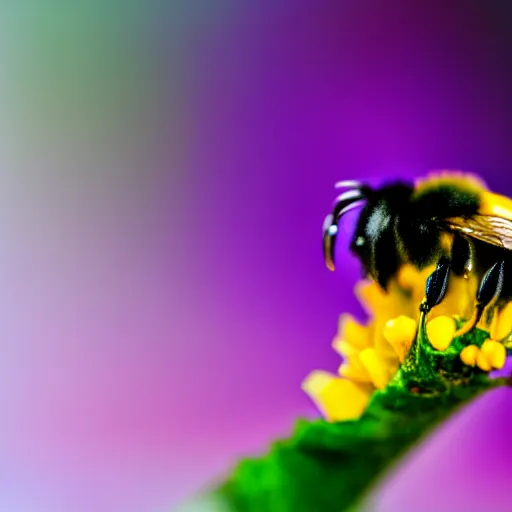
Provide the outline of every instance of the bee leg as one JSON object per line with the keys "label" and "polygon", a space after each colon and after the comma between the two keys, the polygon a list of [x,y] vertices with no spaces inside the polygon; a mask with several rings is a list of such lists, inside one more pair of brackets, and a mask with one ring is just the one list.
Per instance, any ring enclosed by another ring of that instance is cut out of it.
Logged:
{"label": "bee leg", "polygon": [[410,359],[414,361],[418,366],[419,362],[420,346],[426,335],[425,333],[427,316],[431,309],[441,303],[445,296],[447,291],[448,283],[451,270],[450,259],[443,255],[439,260],[435,271],[427,278],[425,292],[425,297],[419,308],[420,314],[415,339],[410,350],[409,355]]}
{"label": "bee leg", "polygon": [[444,298],[446,294],[450,272],[450,259],[444,256],[439,259],[439,260],[435,271],[428,277],[426,282],[425,297],[419,307],[420,313],[417,336],[425,329],[427,316],[431,309],[440,303]]}
{"label": "bee leg", "polygon": [[480,320],[486,307],[497,300],[503,288],[505,261],[498,261],[486,272],[482,279],[477,293],[475,309],[471,318],[455,333],[455,337],[462,336],[474,328]]}
{"label": "bee leg", "polygon": [[512,331],[504,337],[499,340],[498,341],[506,348],[507,352],[507,356],[508,356],[512,355]]}
{"label": "bee leg", "polygon": [[455,236],[451,249],[450,257],[442,256],[439,260],[435,271],[427,278],[425,298],[420,307],[420,311],[427,313],[434,307],[441,303],[446,294],[447,290],[450,273],[460,276],[465,275],[472,269],[473,252],[471,243],[467,238],[460,236]]}
{"label": "bee leg", "polygon": [[441,303],[446,294],[451,267],[451,261],[446,257],[444,256],[439,259],[436,269],[428,278],[426,282],[425,297],[420,306],[420,312],[427,314],[434,307]]}

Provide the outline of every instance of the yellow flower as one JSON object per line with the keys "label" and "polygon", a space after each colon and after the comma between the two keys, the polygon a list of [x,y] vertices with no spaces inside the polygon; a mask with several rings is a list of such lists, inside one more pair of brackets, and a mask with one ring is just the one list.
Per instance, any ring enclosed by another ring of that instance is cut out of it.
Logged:
{"label": "yellow flower", "polygon": [[456,331],[456,325],[453,317],[446,316],[439,316],[429,321],[426,326],[427,336],[431,344],[436,350],[443,351],[447,349],[452,341]]}
{"label": "yellow flower", "polygon": [[383,389],[387,384],[390,377],[391,377],[387,361],[381,357],[375,348],[365,348],[359,355],[359,359],[370,377],[372,383],[379,389]]}
{"label": "yellow flower", "polygon": [[[505,365],[506,357],[506,349],[504,345],[491,337],[484,342],[481,348],[474,345],[470,345],[461,350],[460,357],[463,363],[472,367],[477,366],[482,370],[487,372],[493,369],[501,369]],[[427,336],[431,344],[436,350],[443,351],[449,347],[456,334],[456,327],[454,318],[447,316],[439,316],[427,322],[426,326]],[[498,315],[494,314],[491,325],[496,325],[499,321]],[[485,329],[485,327],[480,326],[480,328]],[[506,318],[507,322],[510,319]],[[498,328],[492,327],[496,330]]]}
{"label": "yellow flower", "polygon": [[[451,275],[449,281],[446,295],[442,302],[431,311],[429,317],[434,318],[438,316],[458,316],[462,318],[469,318],[474,310],[475,304],[475,299],[478,287],[478,282],[476,276],[462,277]],[[418,306],[424,298],[426,281],[435,269],[436,265],[430,265],[421,270],[416,269],[412,264],[406,264],[400,268],[397,276],[397,280],[400,286],[410,294],[412,305],[412,316],[416,316]]]}
{"label": "yellow flower", "polygon": [[[360,322],[349,314],[340,315],[338,330],[332,344],[333,348],[343,358],[337,376],[321,371],[312,372],[303,384],[303,389],[311,398],[329,421],[338,421],[358,418],[364,410],[373,392],[385,388],[400,366],[406,359],[417,333],[419,306],[424,298],[426,281],[435,268],[435,264],[420,270],[411,265],[403,265],[385,292],[373,281],[358,282],[355,292],[370,318],[365,322]],[[470,278],[451,276],[444,301],[429,313],[426,328],[431,345],[437,350],[444,351],[449,347],[456,333],[455,318],[469,319],[474,312],[477,283],[476,276]],[[465,364],[478,367],[485,371],[504,367],[506,348],[499,342],[487,340],[480,350],[477,346],[466,347],[459,356]],[[490,323],[482,320],[478,326],[489,331],[492,339],[501,339],[512,330],[512,304],[508,304],[505,308],[493,315]]]}
{"label": "yellow flower", "polygon": [[475,366],[478,353],[479,353],[479,348],[475,345],[470,345],[466,347],[461,351],[460,357],[463,363],[469,366]]}
{"label": "yellow flower", "polygon": [[338,326],[338,333],[333,342],[333,348],[341,355],[348,355],[349,350],[356,351],[366,348],[371,345],[371,337],[367,326],[365,326],[360,323],[352,316],[348,314],[342,314],[340,318]]}
{"label": "yellow flower", "polygon": [[502,343],[492,340],[486,340],[482,346],[482,350],[487,356],[493,368],[497,369],[501,369],[504,367],[506,360],[506,350]]}
{"label": "yellow flower", "polygon": [[495,317],[496,321],[491,330],[491,337],[496,340],[502,340],[512,332],[512,302],[510,302],[500,311],[496,312]]}
{"label": "yellow flower", "polygon": [[492,369],[501,369],[505,365],[506,355],[506,348],[500,343],[491,339],[487,339],[483,344],[477,356],[477,363],[484,371],[488,371],[487,368]]}
{"label": "yellow flower", "polygon": [[394,349],[398,357],[400,363],[404,362],[416,334],[417,322],[413,319],[404,315],[402,315],[394,319],[389,320],[385,325],[383,331],[383,336]]}
{"label": "yellow flower", "polygon": [[492,367],[492,366],[488,358],[484,352],[483,353],[481,349],[479,349],[476,356],[476,363],[479,368],[486,372],[490,371]]}
{"label": "yellow flower", "polygon": [[[390,283],[389,292],[384,291],[373,281],[363,281],[356,286],[356,293],[371,318],[365,323],[361,323],[350,315],[344,314],[340,316],[338,331],[332,345],[344,360],[338,370],[338,377],[324,372],[314,372],[303,382],[303,389],[319,407],[326,418],[337,421],[341,418],[359,417],[371,395],[375,390],[384,388],[397,371],[400,363],[404,360],[413,340],[416,329],[416,321],[412,319],[416,314],[419,303],[415,305],[411,299],[411,293],[395,280]],[[414,271],[410,274],[418,281],[423,277],[415,276]],[[424,280],[419,286],[425,286]]]}
{"label": "yellow flower", "polygon": [[303,389],[313,400],[329,421],[341,421],[358,418],[362,414],[368,403],[371,393],[364,385],[354,383],[350,380],[342,378],[320,371],[315,371],[303,383]]}

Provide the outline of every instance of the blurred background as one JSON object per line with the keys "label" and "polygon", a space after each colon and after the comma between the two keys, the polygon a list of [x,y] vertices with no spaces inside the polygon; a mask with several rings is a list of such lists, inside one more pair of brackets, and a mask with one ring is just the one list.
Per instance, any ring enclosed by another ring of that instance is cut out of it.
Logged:
{"label": "blurred background", "polygon": [[[166,512],[228,470],[238,457],[262,453],[273,438],[288,435],[297,416],[315,417],[316,411],[299,386],[311,369],[337,370],[339,359],[330,347],[340,313],[364,314],[351,292],[359,276],[358,264],[343,250],[350,232],[348,224],[339,246],[340,271],[333,275],[324,268],[321,251],[321,225],[334,197],[335,180],[413,178],[433,169],[454,168],[479,173],[497,192],[512,195],[511,19],[505,2],[467,0],[422,2],[365,0],[185,1],[90,0],[82,3],[50,0],[13,2],[3,6],[0,21],[0,305],[0,510],[15,512]],[[384,486],[374,510],[510,512],[512,393],[503,389],[477,402],[410,456]]]}

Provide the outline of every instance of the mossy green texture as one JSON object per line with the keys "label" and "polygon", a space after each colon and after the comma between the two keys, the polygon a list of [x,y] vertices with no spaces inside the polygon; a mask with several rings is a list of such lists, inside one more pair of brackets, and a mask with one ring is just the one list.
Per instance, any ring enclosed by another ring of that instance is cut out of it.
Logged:
{"label": "mossy green texture", "polygon": [[[417,340],[413,345],[404,364],[399,369],[392,381],[392,385],[402,386],[408,389],[418,388],[422,393],[436,393],[457,386],[463,386],[476,376],[484,374],[479,369],[465,365],[460,358],[461,350],[470,345],[476,345],[479,349],[489,337],[489,333],[481,329],[473,329],[463,336],[455,337],[445,351],[439,351],[432,347],[427,337],[424,323],[419,330]],[[457,328],[463,327],[463,322],[459,320],[455,324]]]}
{"label": "mossy green texture", "polygon": [[259,459],[243,460],[215,494],[221,497],[228,509],[235,512],[338,512],[358,510],[358,503],[379,476],[408,449],[461,406],[488,389],[505,384],[504,379],[490,379],[485,373],[462,364],[459,356],[463,347],[473,343],[480,346],[489,334],[476,329],[462,338],[456,338],[446,352],[435,351],[424,338],[417,345],[418,351],[413,353],[415,364],[403,366],[385,389],[374,393],[364,414],[357,420],[332,423],[322,420],[297,422],[293,433],[288,439],[275,442],[267,455]]}

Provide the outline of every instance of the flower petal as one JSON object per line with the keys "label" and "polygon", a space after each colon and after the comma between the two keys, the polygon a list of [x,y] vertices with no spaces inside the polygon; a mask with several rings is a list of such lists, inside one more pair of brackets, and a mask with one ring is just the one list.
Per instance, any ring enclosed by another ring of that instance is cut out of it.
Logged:
{"label": "flower petal", "polygon": [[355,347],[349,343],[342,337],[336,337],[332,344],[333,349],[342,357],[347,358],[357,357],[361,349]]}
{"label": "flower petal", "polygon": [[372,380],[367,370],[362,363],[359,357],[359,353],[356,356],[348,358],[341,364],[338,370],[338,374],[341,376],[359,383],[371,384]]}
{"label": "flower petal", "polygon": [[501,340],[507,336],[512,332],[512,302],[509,302],[502,310],[498,312],[497,317],[497,321],[495,329],[491,333],[492,338],[496,340]]}
{"label": "flower petal", "polygon": [[477,366],[482,370],[486,372],[490,371],[492,367],[492,366],[486,354],[486,353],[481,350],[479,350],[477,354],[476,361]]}
{"label": "flower petal", "polygon": [[378,284],[372,281],[364,281],[357,284],[355,288],[355,294],[361,304],[369,315],[373,315],[375,311],[386,304],[385,295],[378,285]]}
{"label": "flower petal", "polygon": [[[339,346],[341,344],[348,345],[357,349],[362,349],[368,347],[371,341],[369,328],[359,323],[351,314],[344,314],[340,316],[339,322],[338,335],[335,339],[333,346],[336,351],[340,353]],[[342,356],[345,352],[341,352]]]}
{"label": "flower petal", "polygon": [[364,411],[370,398],[370,392],[368,388],[354,383],[349,380],[336,377],[326,372],[320,371],[315,371],[303,383],[303,389],[311,398],[329,421],[341,421],[359,418]]}
{"label": "flower petal", "polygon": [[484,354],[487,360],[493,368],[498,369],[502,369],[505,364],[506,358],[506,350],[504,346],[496,341],[491,339],[487,339],[483,344],[480,351]]}
{"label": "flower petal", "polygon": [[461,359],[464,364],[474,367],[476,364],[476,360],[479,349],[476,345],[469,345],[462,350],[460,356]]}
{"label": "flower petal", "polygon": [[427,335],[432,346],[437,350],[442,351],[446,350],[450,344],[456,331],[456,327],[454,319],[452,317],[444,316],[438,316],[428,322],[426,327]]}
{"label": "flower petal", "polygon": [[400,362],[403,363],[414,339],[416,334],[417,322],[413,319],[404,315],[398,317],[387,321],[383,330],[383,336],[394,349],[398,356]]}
{"label": "flower petal", "polygon": [[379,356],[376,350],[372,348],[367,348],[360,353],[359,357],[361,362],[370,376],[373,383],[377,389],[382,389],[387,385],[389,378],[388,368],[384,361]]}

